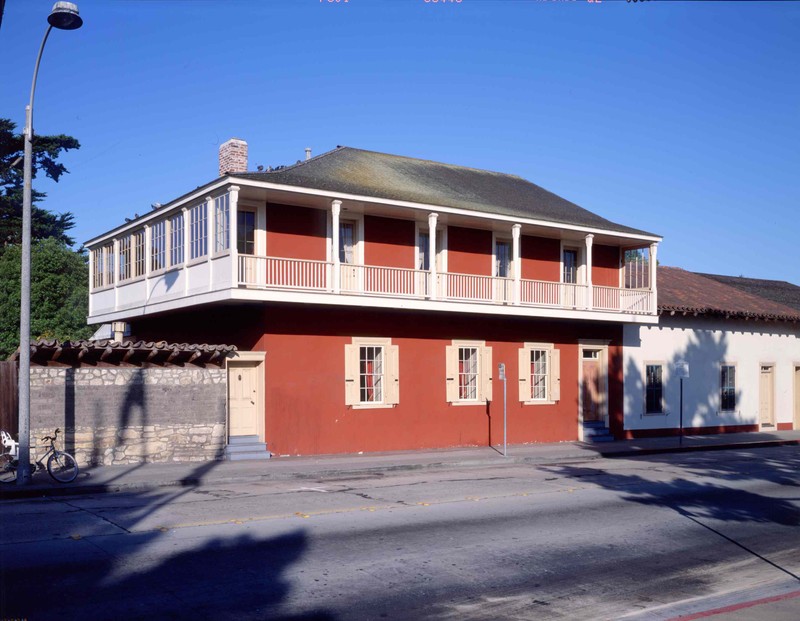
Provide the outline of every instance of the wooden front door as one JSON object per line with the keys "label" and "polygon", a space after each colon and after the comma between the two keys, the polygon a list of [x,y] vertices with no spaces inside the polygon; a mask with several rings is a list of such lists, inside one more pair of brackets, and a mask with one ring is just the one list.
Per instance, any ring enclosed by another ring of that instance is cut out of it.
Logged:
{"label": "wooden front door", "polygon": [[775,424],[774,411],[774,367],[769,365],[761,365],[760,369],[759,404],[759,420],[762,427],[774,428]]}
{"label": "wooden front door", "polygon": [[603,410],[604,384],[601,371],[602,370],[599,350],[584,350],[582,360],[582,413],[584,422],[599,421],[604,421]]}
{"label": "wooden front door", "polygon": [[246,435],[259,435],[259,397],[258,393],[259,387],[258,374],[261,367],[255,364],[236,364],[228,367],[229,383],[229,397],[230,429],[229,434],[233,436]]}

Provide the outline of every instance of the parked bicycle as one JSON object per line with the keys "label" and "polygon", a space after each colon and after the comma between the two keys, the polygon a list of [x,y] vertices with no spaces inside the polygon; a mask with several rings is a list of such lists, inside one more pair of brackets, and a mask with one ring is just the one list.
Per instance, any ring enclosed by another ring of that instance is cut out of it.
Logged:
{"label": "parked bicycle", "polygon": [[[56,449],[55,442],[61,430],[57,428],[52,436],[45,436],[41,438],[41,442],[48,443],[40,447],[47,449],[41,457],[30,464],[31,475],[37,470],[46,469],[51,478],[60,483],[70,483],[77,478],[79,471],[77,463],[73,456],[68,453]],[[19,463],[18,457],[19,445],[6,431],[0,431],[0,440],[7,451],[0,454],[0,483],[10,483],[16,480]]]}

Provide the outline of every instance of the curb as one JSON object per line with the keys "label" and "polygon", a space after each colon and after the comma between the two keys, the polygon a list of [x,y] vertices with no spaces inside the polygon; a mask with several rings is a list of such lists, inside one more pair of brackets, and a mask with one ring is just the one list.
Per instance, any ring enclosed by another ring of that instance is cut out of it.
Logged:
{"label": "curb", "polygon": [[800,445],[800,440],[769,440],[767,441],[743,442],[713,445],[692,445],[673,447],[634,449],[604,453],[601,450],[602,457],[611,459],[618,458],[653,455],[658,454],[711,451],[777,447],[778,446],[795,446]]}

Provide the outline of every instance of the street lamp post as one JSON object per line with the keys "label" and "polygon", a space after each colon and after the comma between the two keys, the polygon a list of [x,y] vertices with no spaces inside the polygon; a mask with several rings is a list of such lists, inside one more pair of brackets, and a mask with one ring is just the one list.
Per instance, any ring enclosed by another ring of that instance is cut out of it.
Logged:
{"label": "street lamp post", "polygon": [[33,76],[29,103],[26,107],[26,114],[24,134],[23,209],[22,232],[21,282],[19,376],[18,380],[19,396],[18,424],[19,428],[19,445],[17,477],[17,485],[28,484],[31,475],[29,466],[30,460],[30,293],[32,182],[32,149],[33,127],[32,120],[34,96],[38,72],[43,50],[51,29],[74,30],[80,28],[83,23],[75,3],[60,1],[56,2],[47,20],[49,24],[41,44],[36,60]]}

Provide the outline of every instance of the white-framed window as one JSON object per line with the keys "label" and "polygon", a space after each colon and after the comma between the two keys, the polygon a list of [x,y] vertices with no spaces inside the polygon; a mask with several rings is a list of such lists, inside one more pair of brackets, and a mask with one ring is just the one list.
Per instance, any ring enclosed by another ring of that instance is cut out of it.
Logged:
{"label": "white-framed window", "polygon": [[564,248],[562,252],[562,282],[569,284],[578,284],[579,250],[574,248]]}
{"label": "white-framed window", "polygon": [[391,344],[391,339],[353,337],[352,343],[345,345],[345,404],[357,408],[369,408],[390,407],[399,403],[399,347]]}
{"label": "white-framed window", "polygon": [[113,244],[110,244],[93,250],[93,288],[99,288],[114,284],[114,251]]}
{"label": "white-framed window", "polygon": [[720,366],[720,411],[727,412],[736,411],[736,365],[729,363],[722,363]]}
{"label": "white-framed window", "polygon": [[663,362],[646,362],[644,366],[645,372],[645,390],[644,401],[645,407],[644,414],[660,414],[664,413],[664,398],[665,366]]}
{"label": "white-framed window", "polygon": [[145,247],[145,230],[141,230],[133,233],[132,237],[133,251],[133,276],[134,278],[145,275],[146,260]]}
{"label": "white-framed window", "polygon": [[501,239],[495,239],[494,248],[494,262],[493,275],[502,278],[508,278],[512,277],[511,269],[512,261],[511,253],[512,251],[512,245],[510,241]]}
{"label": "white-framed window", "polygon": [[151,226],[151,245],[150,254],[151,260],[150,269],[154,272],[166,268],[167,228],[167,224],[165,219],[156,223]]}
{"label": "white-framed window", "polygon": [[230,211],[229,204],[229,194],[227,193],[214,199],[215,219],[215,239],[214,252],[219,253],[229,248]]}
{"label": "white-framed window", "polygon": [[343,264],[352,264],[356,263],[355,246],[356,248],[356,222],[349,220],[340,220],[339,225],[339,261]]}
{"label": "white-framed window", "polygon": [[207,254],[207,203],[203,202],[193,207],[189,210],[190,240],[190,260],[201,258]]}
{"label": "white-framed window", "polygon": [[560,351],[556,349],[552,343],[525,343],[522,348],[518,350],[519,360],[519,400],[525,404],[551,404],[560,400]]}
{"label": "white-framed window", "polygon": [[251,255],[255,254],[256,213],[251,211],[239,210],[237,213],[237,252],[240,254]]}
{"label": "white-framed window", "polygon": [[486,346],[484,341],[460,341],[454,340],[451,345],[446,347],[446,398],[448,402],[456,404],[465,404],[484,403],[492,400],[492,348]]}
{"label": "white-framed window", "polygon": [[119,239],[118,243],[119,251],[119,279],[121,282],[131,278],[133,261],[132,254],[133,250],[132,237],[131,235],[127,235]]}
{"label": "white-framed window", "polygon": [[170,266],[174,266],[182,264],[184,260],[184,217],[182,212],[180,212],[169,218]]}

